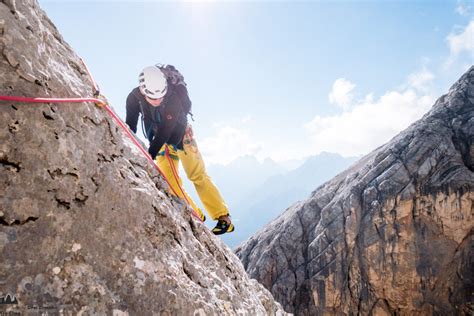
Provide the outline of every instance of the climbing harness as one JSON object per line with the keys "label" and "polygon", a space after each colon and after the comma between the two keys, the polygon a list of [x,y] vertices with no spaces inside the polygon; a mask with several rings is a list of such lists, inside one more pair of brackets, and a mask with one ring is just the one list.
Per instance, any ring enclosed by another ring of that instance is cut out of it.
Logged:
{"label": "climbing harness", "polygon": [[190,150],[195,154],[199,153],[198,152],[198,149],[195,141],[192,129],[190,126],[187,126],[185,131],[185,135],[183,139],[183,143],[189,145]]}
{"label": "climbing harness", "polygon": [[[170,188],[177,197],[178,195],[174,189],[170,182],[148,153],[134,136],[127,126],[111,108],[103,96],[101,96],[99,88],[92,76],[85,62],[81,59],[87,71],[94,88],[94,98],[33,98],[17,96],[10,96],[0,95],[0,100],[4,101],[8,101],[28,103],[82,103],[91,102],[104,109],[123,130],[131,140],[138,148],[146,158],[156,169],[165,180]],[[184,196],[187,203],[193,210],[192,214],[197,218],[202,221],[202,219],[197,212],[191,206],[185,195]],[[183,192],[182,188],[178,185]],[[6,104],[0,104],[1,106]]]}

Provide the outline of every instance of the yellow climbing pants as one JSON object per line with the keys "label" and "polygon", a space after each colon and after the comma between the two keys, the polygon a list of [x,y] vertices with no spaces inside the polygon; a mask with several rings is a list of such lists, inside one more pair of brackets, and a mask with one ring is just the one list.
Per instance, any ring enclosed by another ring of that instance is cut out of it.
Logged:
{"label": "yellow climbing pants", "polygon": [[[161,171],[165,174],[174,190],[180,198],[187,200],[192,208],[202,217],[202,212],[184,189],[181,178],[178,172],[178,166],[180,160],[189,180],[193,183],[199,197],[208,213],[214,221],[221,216],[229,214],[228,208],[215,185],[209,176],[206,171],[204,162],[198,149],[197,144],[193,136],[192,127],[188,125],[183,141],[183,150],[175,150],[173,146],[165,144],[160,150],[160,154],[156,158],[156,162]],[[168,147],[169,159],[165,156],[166,147]],[[174,176],[173,167],[176,172]]]}

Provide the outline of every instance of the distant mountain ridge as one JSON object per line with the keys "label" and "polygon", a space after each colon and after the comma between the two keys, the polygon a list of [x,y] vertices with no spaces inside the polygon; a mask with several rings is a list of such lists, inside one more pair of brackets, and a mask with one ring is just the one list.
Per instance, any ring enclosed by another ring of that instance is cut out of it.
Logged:
{"label": "distant mountain ridge", "polygon": [[284,174],[287,170],[276,162],[269,158],[261,162],[255,156],[246,155],[236,159],[227,165],[209,165],[208,172],[212,177],[213,181],[217,184],[219,189],[229,205],[234,206],[238,204],[241,200],[263,185],[266,179],[272,176],[280,174]]}
{"label": "distant mountain ridge", "polygon": [[[237,228],[234,233],[222,236],[222,238],[229,246],[234,247],[249,237],[260,228],[283,212],[286,207],[300,200],[307,198],[313,189],[346,168],[357,159],[353,157],[346,158],[334,153],[324,152],[318,155],[309,157],[297,168],[289,171],[278,163],[270,159],[259,162],[256,157],[248,156],[240,157],[228,165],[212,165],[208,168],[208,172],[219,188],[229,207]],[[185,181],[186,190],[199,202],[194,189],[189,181]]]}

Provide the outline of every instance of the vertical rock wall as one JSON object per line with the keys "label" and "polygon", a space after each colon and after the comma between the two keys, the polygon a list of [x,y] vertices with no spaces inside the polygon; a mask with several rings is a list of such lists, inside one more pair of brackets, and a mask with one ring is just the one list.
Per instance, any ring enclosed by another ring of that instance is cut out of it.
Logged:
{"label": "vertical rock wall", "polygon": [[363,158],[349,169],[316,190],[308,200],[294,205],[278,218],[239,247],[237,252],[249,274],[267,287],[286,310],[301,315],[471,315],[474,311],[474,227],[474,67],[471,67],[447,93],[438,100],[429,113],[385,145]]}
{"label": "vertical rock wall", "polygon": [[[182,202],[170,196],[165,183],[103,109],[90,104],[24,104],[0,101],[0,203],[0,296],[14,295],[19,305],[0,304],[0,312],[9,311],[76,314],[145,315],[283,314],[281,306],[274,301],[270,293],[255,281],[249,279],[237,257],[202,224],[196,221]],[[35,1],[0,1],[0,95],[57,97],[91,97],[91,84],[79,59]]]}

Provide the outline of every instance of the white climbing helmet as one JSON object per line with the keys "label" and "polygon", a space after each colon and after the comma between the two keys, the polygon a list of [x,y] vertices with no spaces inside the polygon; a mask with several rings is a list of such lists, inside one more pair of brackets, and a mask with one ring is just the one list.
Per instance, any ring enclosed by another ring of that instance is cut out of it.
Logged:
{"label": "white climbing helmet", "polygon": [[139,87],[142,93],[147,97],[151,99],[157,99],[161,98],[166,94],[167,90],[167,80],[165,75],[159,67],[155,66],[150,66],[143,69],[139,76]]}

